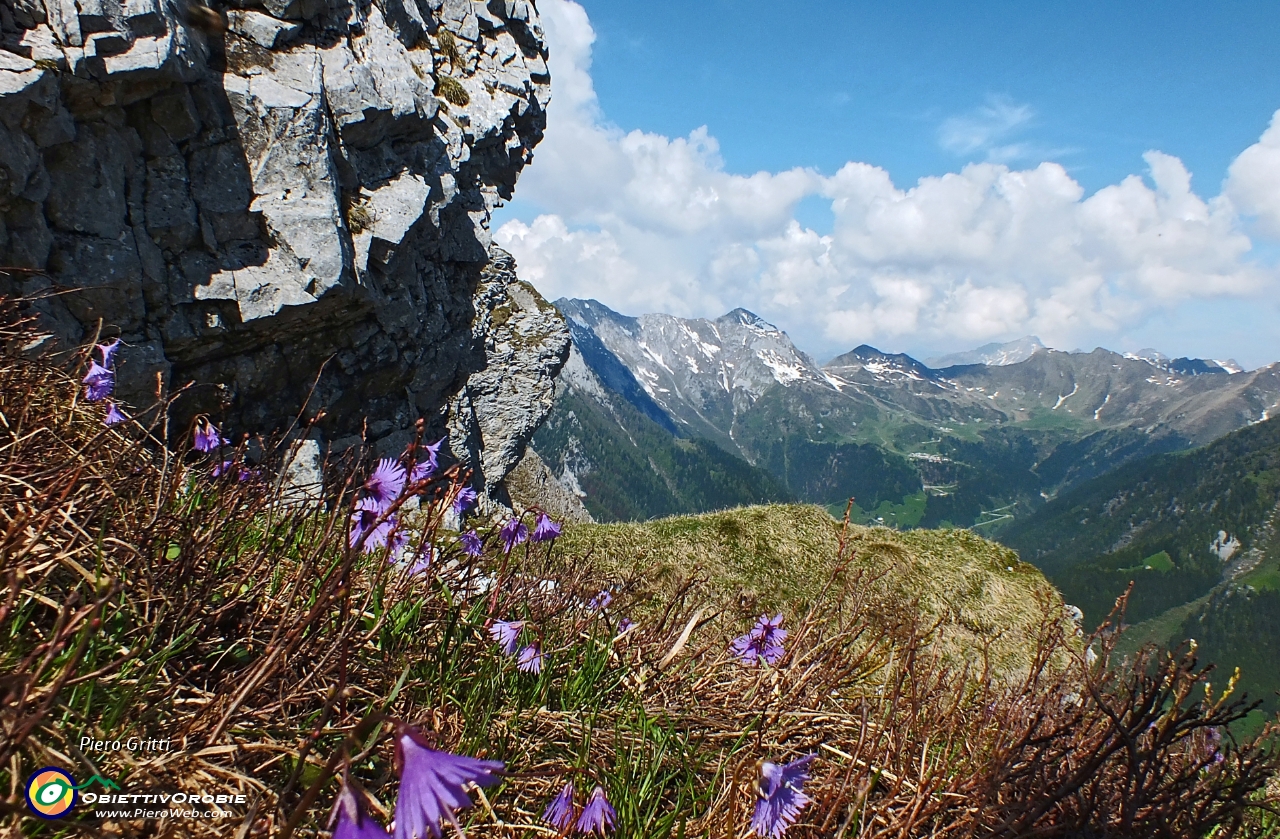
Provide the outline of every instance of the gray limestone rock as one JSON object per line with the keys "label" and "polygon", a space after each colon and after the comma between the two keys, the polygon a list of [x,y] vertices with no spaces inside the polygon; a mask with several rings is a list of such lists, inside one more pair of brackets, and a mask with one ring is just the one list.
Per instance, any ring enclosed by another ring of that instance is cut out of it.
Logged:
{"label": "gray limestone rock", "polygon": [[570,523],[591,523],[595,521],[580,498],[563,485],[534,449],[530,448],[504,481],[514,507],[519,510],[537,508],[546,512],[556,521]]}
{"label": "gray limestone rock", "polygon": [[270,49],[276,46],[282,40],[297,34],[303,28],[301,23],[281,21],[268,15],[253,11],[233,10],[228,13],[228,28],[233,32],[251,40],[263,48]]}
{"label": "gray limestone rock", "polygon": [[454,452],[467,454],[466,459],[486,486],[496,490],[498,483],[513,469],[525,452],[526,444],[551,409],[554,397],[554,378],[566,360],[571,345],[567,325],[557,311],[528,284],[516,279],[513,259],[495,247],[493,258],[482,275],[475,297],[476,320],[473,324],[473,337],[484,349],[484,364],[470,376],[450,407],[449,441]]}
{"label": "gray limestone rock", "polygon": [[309,438],[295,441],[287,450],[280,476],[280,498],[287,503],[304,503],[318,501],[323,497],[324,481],[324,463],[319,440]]}
{"label": "gray limestone rock", "polygon": [[[224,30],[165,0],[21,0],[11,18],[21,31],[0,45],[0,263],[48,271],[47,287],[61,290],[36,306],[63,347],[96,333],[123,338],[117,396],[140,407],[153,400],[158,379],[171,388],[193,383],[175,406],[175,423],[207,411],[234,434],[282,431],[301,412],[320,450],[362,438],[380,452],[403,446],[420,418],[473,470],[493,501],[505,499],[502,483],[550,406],[552,383],[569,350],[564,323],[550,306],[516,278],[512,258],[490,247],[489,214],[512,190],[543,131],[549,94],[545,45],[535,7],[526,0],[372,0],[270,0],[226,12]],[[433,92],[442,71],[459,81],[472,98],[467,106],[443,105]],[[435,33],[451,31],[457,55],[439,56]],[[21,293],[26,286],[0,275],[0,293]]]}

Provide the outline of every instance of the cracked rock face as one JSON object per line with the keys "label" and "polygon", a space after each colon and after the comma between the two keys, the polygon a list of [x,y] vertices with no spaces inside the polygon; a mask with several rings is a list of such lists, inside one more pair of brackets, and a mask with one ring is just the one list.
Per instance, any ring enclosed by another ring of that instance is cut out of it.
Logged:
{"label": "cracked rock face", "polygon": [[553,379],[568,354],[568,332],[556,311],[516,277],[512,259],[489,244],[488,219],[497,202],[508,199],[544,128],[550,88],[542,30],[530,0],[240,0],[210,9],[187,0],[7,0],[0,4],[0,265],[36,270],[0,276],[1,292],[51,292],[37,306],[64,347],[101,333],[122,338],[117,393],[126,402],[149,404],[159,375],[171,388],[195,381],[182,410],[220,416],[233,434],[283,429],[298,414],[325,414],[316,427],[336,447],[368,435],[382,452],[398,453],[420,417],[496,492],[550,406]]}

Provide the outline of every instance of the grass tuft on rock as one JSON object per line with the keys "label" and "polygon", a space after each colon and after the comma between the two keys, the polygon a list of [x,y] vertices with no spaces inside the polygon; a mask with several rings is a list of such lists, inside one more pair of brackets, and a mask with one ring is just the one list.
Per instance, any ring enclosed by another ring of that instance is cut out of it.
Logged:
{"label": "grass tuft on rock", "polygon": [[456,79],[450,76],[443,75],[437,80],[436,94],[451,104],[460,107],[464,107],[470,103],[470,97],[464,86]]}

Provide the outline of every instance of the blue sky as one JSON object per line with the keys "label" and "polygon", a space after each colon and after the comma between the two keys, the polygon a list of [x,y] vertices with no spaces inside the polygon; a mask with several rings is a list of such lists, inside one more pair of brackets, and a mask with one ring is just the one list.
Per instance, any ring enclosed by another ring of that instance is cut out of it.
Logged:
{"label": "blue sky", "polygon": [[592,75],[604,111],[618,124],[680,137],[705,124],[718,139],[727,168],[741,172],[809,165],[830,173],[852,158],[885,167],[900,186],[953,170],[976,155],[939,142],[946,120],[969,116],[996,99],[1027,110],[999,144],[1026,144],[1021,164],[1057,159],[1091,192],[1142,168],[1141,154],[1152,147],[1180,157],[1195,175],[1194,186],[1217,188],[1231,159],[1260,136],[1280,102],[1280,66],[1273,47],[1280,36],[1280,3],[1130,2],[1117,3],[935,2],[856,3],[842,2],[588,2],[583,3],[597,34]]}
{"label": "blue sky", "polygon": [[629,314],[659,310],[710,317],[741,304],[785,327],[802,347],[823,358],[862,342],[925,355],[1033,332],[1060,348],[1105,346],[1239,359],[1249,367],[1280,359],[1280,291],[1275,270],[1280,211],[1280,129],[1260,143],[1280,102],[1280,67],[1272,49],[1280,30],[1280,3],[938,3],[586,2],[540,1],[552,51],[553,98],[548,135],[517,189],[517,200],[494,219],[498,237],[545,294],[593,296]]}

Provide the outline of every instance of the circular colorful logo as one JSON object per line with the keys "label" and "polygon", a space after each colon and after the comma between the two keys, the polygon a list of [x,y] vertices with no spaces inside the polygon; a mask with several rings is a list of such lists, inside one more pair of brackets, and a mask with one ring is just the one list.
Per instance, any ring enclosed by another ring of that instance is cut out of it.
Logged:
{"label": "circular colorful logo", "polygon": [[74,807],[77,797],[74,780],[66,771],[55,767],[46,767],[32,774],[26,783],[25,792],[27,804],[36,815],[45,819],[55,819],[63,817]]}

